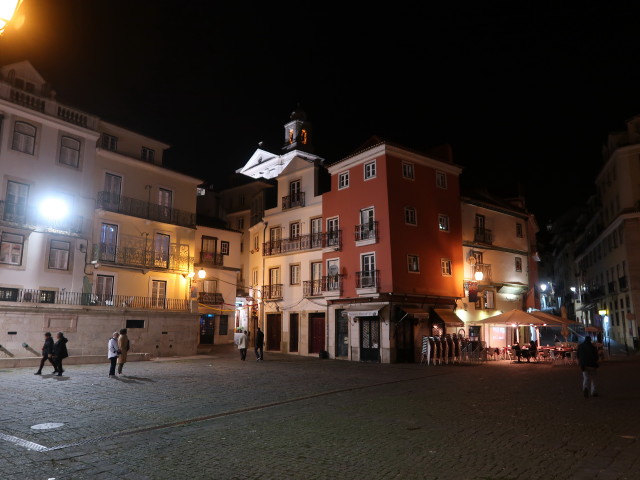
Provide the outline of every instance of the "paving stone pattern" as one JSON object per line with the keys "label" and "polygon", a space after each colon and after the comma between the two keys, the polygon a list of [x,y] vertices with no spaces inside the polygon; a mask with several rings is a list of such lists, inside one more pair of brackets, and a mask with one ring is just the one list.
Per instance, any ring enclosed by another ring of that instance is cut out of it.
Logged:
{"label": "paving stone pattern", "polygon": [[[76,480],[314,479],[523,479],[546,478],[614,480],[640,478],[640,357],[621,355],[603,363],[598,374],[600,397],[585,399],[582,394],[579,367],[492,361],[479,365],[428,366],[416,364],[382,365],[265,353],[265,362],[256,362],[250,352],[244,363],[235,349],[223,345],[207,356],[127,363],[124,377],[108,379],[108,365],[69,365],[62,377],[33,375],[33,367],[0,370],[0,480]],[[60,429],[34,430],[31,425],[62,422]]]}

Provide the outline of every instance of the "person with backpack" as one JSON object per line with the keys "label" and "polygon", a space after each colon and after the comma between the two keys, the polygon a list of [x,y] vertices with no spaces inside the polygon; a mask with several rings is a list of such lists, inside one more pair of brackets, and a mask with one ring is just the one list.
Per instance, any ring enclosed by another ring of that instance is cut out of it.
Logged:
{"label": "person with backpack", "polygon": [[66,345],[68,340],[61,331],[56,334],[56,341],[53,346],[52,359],[54,363],[55,367],[54,375],[57,372],[57,376],[61,376],[64,371],[62,365],[63,360],[68,357],[68,353]]}

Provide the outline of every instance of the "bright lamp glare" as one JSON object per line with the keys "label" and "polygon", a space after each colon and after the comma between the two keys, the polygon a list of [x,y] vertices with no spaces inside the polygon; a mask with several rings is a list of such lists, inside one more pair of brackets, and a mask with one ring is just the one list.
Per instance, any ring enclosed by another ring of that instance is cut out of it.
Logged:
{"label": "bright lamp glare", "polygon": [[547,287],[547,285],[546,284],[542,284],[541,283],[540,288],[543,292],[546,291]]}
{"label": "bright lamp glare", "polygon": [[22,0],[0,0],[0,33],[3,32],[6,26],[12,19],[18,7]]}
{"label": "bright lamp glare", "polygon": [[68,216],[69,212],[69,207],[67,203],[60,198],[52,197],[44,199],[40,205],[40,214],[49,219],[55,220],[59,220],[63,219]]}

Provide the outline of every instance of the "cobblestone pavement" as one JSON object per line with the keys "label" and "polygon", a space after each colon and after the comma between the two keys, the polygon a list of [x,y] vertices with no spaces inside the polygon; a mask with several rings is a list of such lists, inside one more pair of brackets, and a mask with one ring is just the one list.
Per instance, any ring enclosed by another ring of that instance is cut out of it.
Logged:
{"label": "cobblestone pavement", "polygon": [[[250,352],[245,363],[231,347],[220,347],[210,356],[128,363],[123,377],[108,379],[108,364],[69,366],[62,377],[33,375],[33,367],[0,370],[0,476],[2,480],[134,479],[138,480],[245,479],[521,479],[546,478],[614,480],[640,478],[640,356],[620,356],[603,363],[598,374],[600,397],[583,399],[579,367],[494,361],[479,365],[428,366],[416,364],[378,365],[265,353],[265,362],[256,362]],[[30,427],[45,423],[63,423],[57,428],[36,430]]]}

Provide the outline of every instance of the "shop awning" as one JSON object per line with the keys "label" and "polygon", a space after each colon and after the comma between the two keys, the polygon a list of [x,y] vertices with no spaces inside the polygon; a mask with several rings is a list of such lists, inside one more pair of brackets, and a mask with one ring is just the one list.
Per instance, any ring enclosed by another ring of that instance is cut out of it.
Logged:
{"label": "shop awning", "polygon": [[349,305],[344,308],[344,312],[348,315],[350,319],[357,317],[368,317],[377,316],[382,308],[384,308],[384,305]]}
{"label": "shop awning", "polygon": [[412,316],[417,319],[427,319],[429,318],[429,314],[425,309],[416,307],[411,307],[401,306],[400,309],[407,314]]}
{"label": "shop awning", "polygon": [[505,294],[518,295],[523,293],[527,290],[528,286],[523,284],[517,283],[510,283],[504,284],[498,289],[498,293]]}
{"label": "shop awning", "polygon": [[437,314],[447,327],[463,327],[464,323],[452,310],[444,309],[434,309],[433,311]]}

